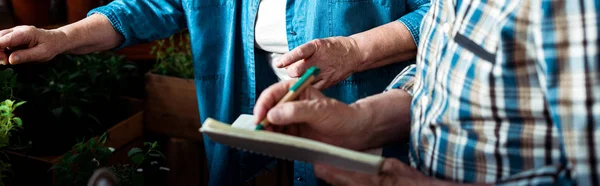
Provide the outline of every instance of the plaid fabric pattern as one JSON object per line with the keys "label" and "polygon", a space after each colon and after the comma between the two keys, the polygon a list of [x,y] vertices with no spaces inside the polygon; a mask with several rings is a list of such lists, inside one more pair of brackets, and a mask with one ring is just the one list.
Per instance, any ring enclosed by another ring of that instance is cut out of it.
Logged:
{"label": "plaid fabric pattern", "polygon": [[395,80],[389,88],[403,88],[407,82],[415,81],[409,92],[413,92],[411,144],[411,164],[425,174],[443,179],[461,182],[480,182],[513,185],[518,184],[545,185],[556,184],[600,185],[600,56],[599,23],[600,1],[591,0],[434,0],[430,10],[423,20],[417,65],[408,69]]}

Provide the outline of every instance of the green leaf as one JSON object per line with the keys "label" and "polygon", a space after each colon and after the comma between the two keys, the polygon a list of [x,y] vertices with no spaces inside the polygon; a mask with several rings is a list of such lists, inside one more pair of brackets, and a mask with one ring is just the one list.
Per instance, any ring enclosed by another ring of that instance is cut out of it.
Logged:
{"label": "green leaf", "polygon": [[82,112],[81,111],[78,107],[72,106],[69,107],[72,112],[76,114],[77,117],[81,117],[82,116]]}
{"label": "green leaf", "polygon": [[141,153],[144,151],[140,148],[134,147],[136,148],[132,148],[128,153],[128,157],[131,157],[136,154]]}
{"label": "green leaf", "polygon": [[53,115],[58,118],[59,117],[62,115],[64,108],[65,107],[58,107],[60,108],[56,108],[52,110]]}
{"label": "green leaf", "polygon": [[18,127],[22,127],[23,122],[22,121],[19,117],[14,117],[13,120]]}
{"label": "green leaf", "polygon": [[144,160],[144,155],[140,153],[136,154],[135,154],[131,157],[130,158],[133,164],[134,163],[136,165],[140,165]]}
{"label": "green leaf", "polygon": [[13,110],[14,109],[26,103],[26,101],[22,101],[17,103],[13,106]]}

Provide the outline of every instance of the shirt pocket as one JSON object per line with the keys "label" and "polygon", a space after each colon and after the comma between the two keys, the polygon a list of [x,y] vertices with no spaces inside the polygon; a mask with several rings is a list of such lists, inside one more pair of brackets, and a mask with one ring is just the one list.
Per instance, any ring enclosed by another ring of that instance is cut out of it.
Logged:
{"label": "shirt pocket", "polygon": [[398,1],[390,0],[328,0],[327,10],[329,29],[329,36],[347,36],[374,28],[378,26],[383,25],[398,19],[402,16],[405,10],[405,6],[394,6]]}
{"label": "shirt pocket", "polygon": [[458,24],[456,28],[457,30],[452,36],[451,42],[457,45],[465,51],[471,53],[480,59],[494,63],[495,63],[499,44],[501,43],[501,33],[507,20],[507,16],[514,10],[514,6],[494,1],[489,1],[473,0],[469,2],[463,2],[460,7],[457,7],[457,19],[453,23]]}

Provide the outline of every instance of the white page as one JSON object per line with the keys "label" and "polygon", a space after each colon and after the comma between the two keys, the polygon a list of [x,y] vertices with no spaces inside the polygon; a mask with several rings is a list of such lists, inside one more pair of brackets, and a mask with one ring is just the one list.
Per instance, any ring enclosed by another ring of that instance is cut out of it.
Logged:
{"label": "white page", "polygon": [[[255,122],[255,118],[253,115],[245,114],[241,114],[234,122],[231,127],[244,129],[251,130],[255,130],[256,126],[254,123]],[[382,148],[376,148],[374,149],[370,149],[362,152],[380,156],[382,155]]]}

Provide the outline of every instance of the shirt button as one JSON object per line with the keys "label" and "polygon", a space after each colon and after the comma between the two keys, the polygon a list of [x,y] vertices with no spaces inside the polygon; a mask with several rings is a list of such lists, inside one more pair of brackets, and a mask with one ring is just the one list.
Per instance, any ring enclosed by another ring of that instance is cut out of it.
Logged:
{"label": "shirt button", "polygon": [[448,23],[444,23],[442,26],[442,28],[443,32],[448,34],[450,30],[450,24]]}
{"label": "shirt button", "polygon": [[294,31],[290,31],[290,34],[294,36],[298,34]]}
{"label": "shirt button", "polygon": [[298,181],[302,181],[304,179],[301,177],[296,177],[297,182]]}

